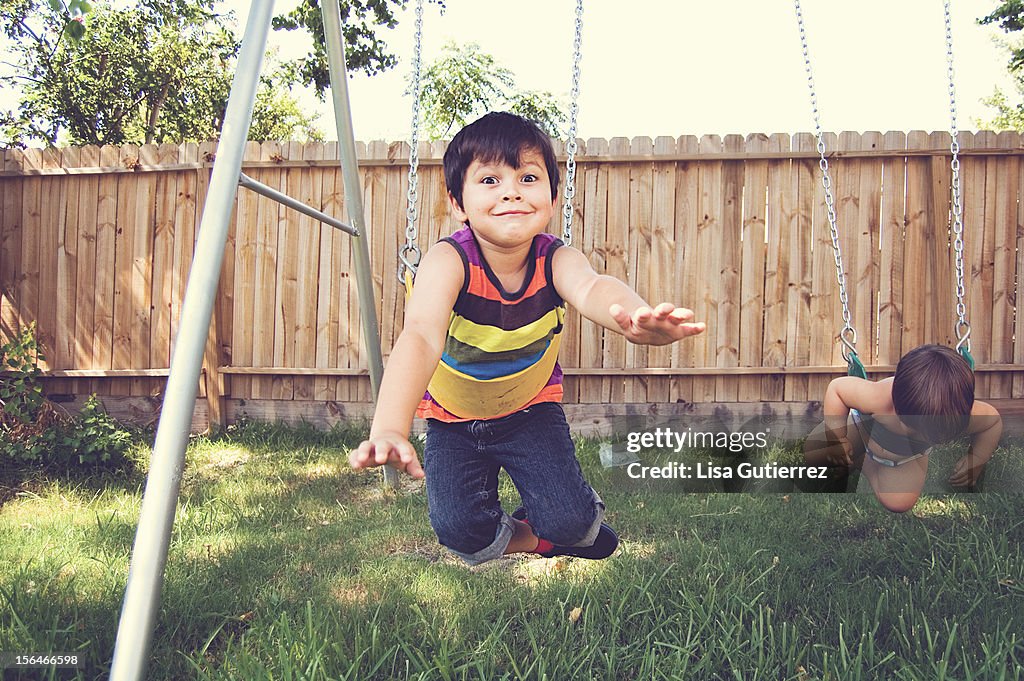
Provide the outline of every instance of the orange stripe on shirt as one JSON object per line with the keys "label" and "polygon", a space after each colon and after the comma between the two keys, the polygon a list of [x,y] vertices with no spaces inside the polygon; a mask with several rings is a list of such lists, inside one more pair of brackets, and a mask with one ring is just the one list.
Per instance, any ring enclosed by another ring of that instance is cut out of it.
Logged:
{"label": "orange stripe on shirt", "polygon": [[[485,271],[481,266],[469,263],[469,281],[466,288],[468,293],[485,299],[509,302],[502,297],[498,289],[487,276]],[[529,297],[546,286],[545,274],[546,260],[547,256],[543,256],[537,259],[533,276],[527,289],[518,299],[521,300]]]}
{"label": "orange stripe on shirt", "polygon": [[[459,417],[449,412],[432,400],[421,400],[421,402],[416,411],[416,416],[420,418],[437,420],[450,423],[471,421],[476,419]],[[561,402],[564,394],[563,387],[561,383],[545,386],[532,400],[522,407],[506,413],[487,419],[500,418],[520,411],[536,404],[548,402]]]}

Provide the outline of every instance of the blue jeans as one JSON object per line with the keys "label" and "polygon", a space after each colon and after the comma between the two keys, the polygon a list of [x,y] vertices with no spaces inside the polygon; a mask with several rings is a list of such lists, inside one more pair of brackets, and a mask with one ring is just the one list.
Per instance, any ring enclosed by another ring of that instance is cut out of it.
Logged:
{"label": "blue jeans", "polygon": [[440,543],[472,565],[495,559],[503,554],[513,534],[513,520],[503,509],[498,498],[498,473],[504,467],[519,492],[531,526],[536,535],[557,545],[572,546],[589,546],[595,541],[604,515],[604,503],[583,477],[561,405],[557,403],[541,403],[499,419],[449,423],[429,419],[424,459],[430,521]]}

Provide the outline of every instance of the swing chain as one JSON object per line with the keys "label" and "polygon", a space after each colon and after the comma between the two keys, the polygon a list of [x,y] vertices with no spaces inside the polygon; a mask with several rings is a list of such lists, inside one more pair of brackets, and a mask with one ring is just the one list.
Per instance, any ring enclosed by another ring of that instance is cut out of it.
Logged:
{"label": "swing chain", "polygon": [[423,0],[417,0],[415,11],[415,31],[413,61],[413,75],[410,87],[413,100],[412,109],[410,159],[408,177],[406,242],[399,252],[399,259],[402,264],[397,273],[398,280],[404,283],[406,272],[414,276],[421,257],[421,252],[417,244],[418,200],[418,178],[419,152],[418,148],[420,133],[420,108],[422,53]]}
{"label": "swing chain", "polygon": [[951,124],[950,130],[951,138],[951,162],[952,180],[951,184],[953,248],[955,257],[957,305],[956,303],[957,322],[954,329],[958,341],[956,347],[959,351],[963,346],[970,352],[970,325],[966,319],[964,271],[964,253],[961,187],[957,117],[955,94],[954,68],[950,0],[944,0],[944,9],[947,69]]}
{"label": "swing chain", "polygon": [[816,147],[820,157],[819,166],[822,172],[822,183],[833,252],[842,311],[843,327],[838,337],[843,345],[842,352],[843,359],[850,362],[850,355],[856,355],[857,334],[851,323],[851,315],[848,304],[848,296],[846,288],[846,279],[842,258],[832,186],[823,134],[820,122],[815,84],[813,76],[806,33],[800,0],[794,0],[797,19],[810,96],[817,143]]}
{"label": "swing chain", "polygon": [[575,157],[577,150],[577,125],[578,103],[580,88],[580,68],[582,36],[583,0],[577,0],[575,22],[574,50],[572,68],[572,84],[571,84],[568,138],[566,144],[567,159],[566,164],[566,176],[564,190],[565,202],[563,212],[563,243],[568,246],[572,244],[573,202],[575,195],[576,164]]}

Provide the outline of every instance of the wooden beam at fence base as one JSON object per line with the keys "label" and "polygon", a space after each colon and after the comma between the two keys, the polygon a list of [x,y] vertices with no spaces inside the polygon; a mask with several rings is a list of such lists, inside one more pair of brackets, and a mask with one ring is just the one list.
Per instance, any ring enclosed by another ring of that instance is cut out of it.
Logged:
{"label": "wooden beam at fence base", "polygon": [[154,369],[75,369],[46,371],[41,374],[42,379],[53,378],[139,378],[150,377],[154,378],[167,377],[169,373],[169,368],[158,368]]}
{"label": "wooden beam at fence base", "polygon": [[[805,421],[821,420],[821,402],[803,402],[692,403],[688,402],[617,404],[562,404],[573,434],[583,437],[600,437],[609,435],[617,423],[620,429],[624,418],[635,417],[659,419],[716,417],[726,420],[746,419],[755,417],[791,419]],[[229,426],[246,419],[275,423],[306,424],[325,430],[337,424],[349,424],[359,427],[368,426],[372,417],[374,405],[368,402],[348,403],[332,401],[243,400],[227,398],[224,402],[224,419]],[[100,398],[106,412],[120,422],[145,427],[153,427],[158,419],[162,401],[160,397],[105,396]],[[1024,437],[1024,399],[994,399],[989,401],[1004,418],[1004,436]],[[200,397],[196,403],[191,429],[192,434],[208,431],[211,424],[208,401]],[[60,403],[69,413],[78,413],[85,401],[85,396],[77,396],[72,400]],[[418,419],[413,424],[413,434],[425,432],[425,421]]]}
{"label": "wooden beam at fence base", "polygon": [[[162,396],[100,396],[98,398],[105,412],[118,422],[144,428],[154,428],[159,418],[162,401]],[[206,398],[198,398],[194,409],[190,432],[194,435],[208,431],[210,424],[208,404]],[[62,400],[57,403],[69,413],[76,414],[81,410],[88,396],[77,395],[69,400]]]}

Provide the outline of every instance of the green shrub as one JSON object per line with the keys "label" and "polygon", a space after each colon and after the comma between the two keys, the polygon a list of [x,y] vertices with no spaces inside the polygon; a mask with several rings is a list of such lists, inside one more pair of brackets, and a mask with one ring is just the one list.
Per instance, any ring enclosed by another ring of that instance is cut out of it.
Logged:
{"label": "green shrub", "polygon": [[0,347],[0,453],[0,460],[67,467],[94,466],[122,459],[134,436],[105,413],[94,394],[87,399],[79,415],[71,416],[45,398],[39,378],[38,361],[43,358],[34,335],[34,324]]}
{"label": "green shrub", "polygon": [[45,359],[39,349],[35,336],[35,324],[33,323],[0,347],[0,432],[14,426],[14,422],[29,423],[35,420],[38,411],[46,400],[38,379],[41,372],[38,366],[39,360]]}

